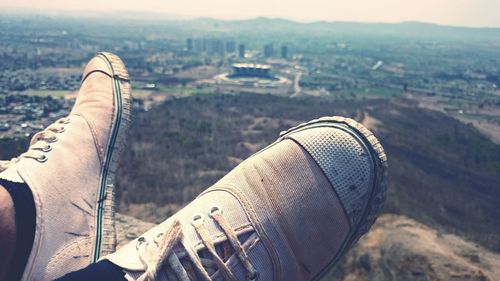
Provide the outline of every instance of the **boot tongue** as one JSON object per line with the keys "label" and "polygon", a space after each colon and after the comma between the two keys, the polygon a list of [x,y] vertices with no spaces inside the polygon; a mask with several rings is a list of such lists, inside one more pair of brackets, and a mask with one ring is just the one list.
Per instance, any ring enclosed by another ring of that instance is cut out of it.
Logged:
{"label": "boot tongue", "polygon": [[164,230],[168,230],[172,223],[172,219],[170,219],[154,227],[139,237],[128,243],[124,246],[120,248],[114,253],[101,258],[101,260],[108,260],[127,271],[145,271],[146,269],[138,254],[137,247],[138,239],[144,238],[148,241],[153,241],[156,236],[160,233],[164,233]]}

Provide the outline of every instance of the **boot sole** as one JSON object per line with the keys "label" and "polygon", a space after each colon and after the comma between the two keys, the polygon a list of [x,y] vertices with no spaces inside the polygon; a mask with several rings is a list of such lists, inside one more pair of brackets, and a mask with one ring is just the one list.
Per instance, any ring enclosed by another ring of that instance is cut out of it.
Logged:
{"label": "boot sole", "polygon": [[353,227],[354,231],[343,244],[340,250],[334,258],[313,280],[319,280],[332,268],[351,246],[355,244],[371,227],[382,210],[386,192],[387,169],[388,167],[387,158],[383,148],[377,138],[364,126],[353,119],[342,117],[324,117],[301,124],[286,131],[280,133],[279,141],[288,135],[305,129],[309,129],[314,127],[331,126],[338,127],[339,125],[343,128],[355,133],[364,143],[370,152],[374,167],[374,171],[375,179],[370,198],[365,208],[363,215],[358,224]]}
{"label": "boot sole", "polygon": [[108,52],[97,53],[97,56],[105,61],[113,73],[112,77],[114,90],[115,112],[113,125],[111,129],[111,135],[108,141],[105,152],[104,163],[101,172],[100,184],[98,196],[98,205],[96,209],[96,241],[92,256],[92,262],[96,262],[102,256],[115,252],[116,244],[115,219],[115,211],[114,180],[120,157],[125,147],[126,137],[130,126],[132,110],[131,99],[131,88],[129,75],[122,60],[117,56]]}

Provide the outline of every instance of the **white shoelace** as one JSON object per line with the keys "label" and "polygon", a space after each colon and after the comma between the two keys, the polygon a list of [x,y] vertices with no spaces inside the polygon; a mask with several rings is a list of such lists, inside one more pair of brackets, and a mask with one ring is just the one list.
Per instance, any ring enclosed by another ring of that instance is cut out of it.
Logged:
{"label": "white shoelace", "polygon": [[64,132],[65,128],[64,125],[70,122],[70,118],[62,118],[49,126],[44,130],[37,133],[32,137],[28,151],[15,158],[5,161],[0,161],[0,172],[5,170],[23,158],[29,158],[34,159],[40,162],[44,162],[48,159],[45,153],[52,150],[52,144],[58,140],[56,134]]}
{"label": "white shoelace", "polygon": [[[167,262],[177,278],[181,281],[188,281],[192,280],[185,268],[179,259],[185,257],[190,260],[204,281],[213,281],[205,267],[218,269],[225,280],[234,281],[238,281],[234,275],[223,260],[219,256],[216,251],[215,246],[204,224],[204,218],[200,215],[196,215],[193,219],[192,223],[206,248],[213,258],[213,260],[205,259],[201,259],[191,245],[183,239],[182,227],[179,221],[175,220],[172,225],[166,233],[159,233],[153,241],[147,241],[142,237],[138,239],[137,246],[139,257],[146,269],[144,273],[138,278],[138,281],[155,281],[163,264]],[[247,280],[252,281],[257,280],[257,272],[251,262],[245,250],[237,237],[236,233],[223,216],[220,207],[213,207],[210,212],[210,215],[223,231],[234,250],[236,255],[243,265],[247,273]],[[186,255],[180,256],[174,252],[174,247],[179,241],[186,251]]]}

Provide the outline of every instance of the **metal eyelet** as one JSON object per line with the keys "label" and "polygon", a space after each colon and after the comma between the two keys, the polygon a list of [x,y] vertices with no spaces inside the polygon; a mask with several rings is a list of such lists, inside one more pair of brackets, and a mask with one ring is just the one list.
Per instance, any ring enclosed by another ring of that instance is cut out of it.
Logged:
{"label": "metal eyelet", "polygon": [[203,224],[205,219],[203,215],[201,214],[195,214],[192,219],[192,223],[194,226],[198,226]]}
{"label": "metal eyelet", "polygon": [[47,140],[48,143],[54,143],[58,141],[59,139],[56,137],[52,138],[54,139]]}
{"label": "metal eyelet", "polygon": [[65,127],[61,127],[60,131],[59,129],[58,132],[58,133],[62,133],[66,131],[66,128]]}
{"label": "metal eyelet", "polygon": [[47,146],[41,149],[43,152],[50,152],[53,148],[49,143]]}
{"label": "metal eyelet", "polygon": [[141,245],[146,242],[146,239],[144,237],[140,237],[137,239],[136,248],[137,249],[138,249],[140,245]]}
{"label": "metal eyelet", "polygon": [[209,214],[212,218],[216,213],[222,214],[223,213],[221,208],[218,206],[215,206],[211,207],[211,208],[209,212]]}
{"label": "metal eyelet", "polygon": [[42,157],[36,158],[36,159],[38,162],[43,163],[47,161],[48,159],[49,158],[45,155],[40,156]]}
{"label": "metal eyelet", "polygon": [[58,123],[65,124],[69,124],[71,121],[69,117],[61,119]]}

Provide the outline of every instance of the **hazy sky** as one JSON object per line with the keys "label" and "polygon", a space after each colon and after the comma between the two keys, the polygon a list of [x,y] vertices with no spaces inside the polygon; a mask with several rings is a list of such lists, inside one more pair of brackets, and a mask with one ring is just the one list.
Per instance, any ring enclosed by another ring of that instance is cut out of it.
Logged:
{"label": "hazy sky", "polygon": [[500,27],[500,0],[77,0],[0,0],[0,7],[15,7],[54,10],[94,10],[117,11],[121,10],[134,11],[151,11],[191,17],[210,17],[226,19],[233,19],[248,18],[260,16],[285,18],[303,21],[325,20],[340,21],[382,22],[423,21],[451,25],[474,26],[491,26]]}

